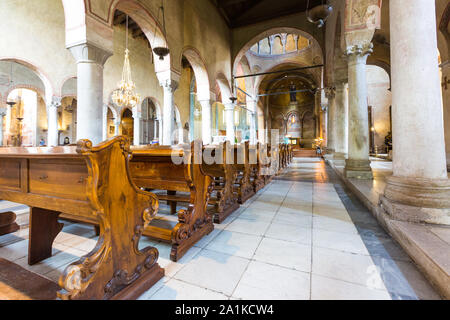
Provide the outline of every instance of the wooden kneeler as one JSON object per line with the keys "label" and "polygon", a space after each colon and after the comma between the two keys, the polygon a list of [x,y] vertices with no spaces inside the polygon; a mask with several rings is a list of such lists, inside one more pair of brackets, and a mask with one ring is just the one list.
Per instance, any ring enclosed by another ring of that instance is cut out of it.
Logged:
{"label": "wooden kneeler", "polygon": [[[214,191],[215,197],[211,197],[209,204],[213,205],[214,222],[220,224],[231,214],[240,207],[236,193],[234,191],[233,187],[237,177],[237,172],[234,165],[227,160],[227,154],[231,154],[231,146],[229,141],[222,143],[218,146],[208,146],[204,148],[204,152],[208,154],[215,159],[214,163],[209,164],[204,162],[203,165],[204,170],[211,176],[214,177]],[[221,154],[216,155],[216,152],[220,152]]]}
{"label": "wooden kneeler", "polygon": [[[132,178],[139,187],[147,189],[172,191],[165,195],[157,194],[159,200],[172,203],[172,210],[176,205],[177,201],[187,203],[187,209],[181,209],[178,213],[178,222],[174,227],[161,225],[156,219],[146,227],[143,234],[149,237],[167,242],[172,244],[170,257],[172,261],[177,261],[198,241],[204,236],[213,231],[214,227],[211,214],[207,210],[207,206],[213,187],[213,179],[205,171],[200,161],[195,159],[201,159],[202,146],[201,142],[193,142],[190,147],[181,148],[166,146],[146,147],[132,147],[133,157],[130,167]],[[174,157],[179,160],[184,159],[183,163],[174,163]],[[187,192],[188,196],[177,195],[176,192]]]}
{"label": "wooden kneeler", "polygon": [[51,256],[52,243],[62,228],[62,224],[58,222],[58,217],[65,217],[75,221],[88,222],[99,226],[100,234],[95,248],[88,254],[66,268],[59,281],[60,290],[57,294],[59,299],[135,299],[163,277],[165,271],[157,264],[158,252],[156,248],[149,247],[139,250],[139,241],[145,228],[153,219],[158,207],[156,195],[141,190],[132,182],[128,167],[131,156],[128,139],[124,137],[116,137],[95,147],[87,140],[79,141],[77,147],[33,148],[0,148],[0,171],[8,166],[8,174],[0,182],[0,198],[31,206],[29,246],[29,263],[33,264]]}

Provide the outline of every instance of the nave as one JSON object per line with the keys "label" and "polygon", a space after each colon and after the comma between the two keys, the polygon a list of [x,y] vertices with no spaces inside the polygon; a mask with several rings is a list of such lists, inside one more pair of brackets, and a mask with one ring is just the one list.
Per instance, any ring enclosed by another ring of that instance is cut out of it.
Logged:
{"label": "nave", "polygon": [[[232,214],[221,224],[216,224],[213,232],[199,241],[177,262],[170,261],[171,245],[142,238],[141,246],[155,246],[159,252],[158,264],[165,269],[165,277],[139,298],[143,300],[202,299],[299,299],[303,300],[314,299],[440,299],[438,295],[404,252],[382,229],[370,213],[342,183],[331,169],[321,160],[313,158],[295,158],[288,168]],[[64,222],[65,226],[53,244],[53,256],[33,266],[27,264],[28,207],[1,200],[0,212],[11,211],[17,213],[17,222],[21,227],[20,231],[0,237],[0,257],[11,261],[56,283],[68,264],[87,254],[98,243],[93,226]],[[160,211],[170,213],[170,208],[160,203]]]}

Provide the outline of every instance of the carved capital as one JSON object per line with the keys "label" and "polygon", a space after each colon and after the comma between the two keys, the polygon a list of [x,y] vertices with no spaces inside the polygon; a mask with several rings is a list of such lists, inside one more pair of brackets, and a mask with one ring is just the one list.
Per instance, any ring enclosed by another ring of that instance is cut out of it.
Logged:
{"label": "carved capital", "polygon": [[68,48],[74,57],[77,63],[94,63],[99,65],[104,66],[107,60],[113,53],[88,43],[85,43],[77,45]]}
{"label": "carved capital", "polygon": [[325,95],[330,101],[330,99],[334,99],[336,94],[336,88],[334,87],[330,87],[325,89]]}
{"label": "carved capital", "polygon": [[168,79],[161,81],[160,84],[164,89],[165,90],[169,91],[172,93],[176,91],[178,87],[179,83],[179,82],[169,79]]}
{"label": "carved capital", "polygon": [[352,46],[347,47],[345,54],[350,64],[353,63],[363,63],[365,64],[369,55],[373,52],[373,43],[369,42],[371,43],[360,44]]}
{"label": "carved capital", "polygon": [[48,104],[47,102],[47,107],[48,109],[53,108],[57,109],[58,108],[61,106],[62,102],[62,98],[60,97],[53,96],[51,101]]}

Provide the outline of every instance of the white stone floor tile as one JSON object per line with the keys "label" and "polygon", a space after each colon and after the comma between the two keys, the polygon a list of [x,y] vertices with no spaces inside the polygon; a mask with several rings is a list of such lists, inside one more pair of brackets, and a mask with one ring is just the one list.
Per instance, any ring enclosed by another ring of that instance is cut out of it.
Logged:
{"label": "white stone floor tile", "polygon": [[312,274],[311,287],[311,299],[314,300],[391,300],[390,294],[386,291],[368,288],[368,287],[356,284]]}
{"label": "white stone floor tile", "polygon": [[288,269],[281,267],[255,261],[252,261],[249,265],[237,287],[233,294],[234,298],[242,299],[271,300],[308,300],[310,295],[310,274]]}
{"label": "white stone floor tile", "polygon": [[238,283],[249,263],[248,259],[232,256],[214,251],[203,249],[192,261],[178,272],[174,278],[182,281],[225,294],[225,295],[230,296]]}
{"label": "white stone floor tile", "polygon": [[265,233],[268,228],[270,224],[270,221],[264,221],[258,220],[258,221],[246,219],[237,218],[225,228],[225,230],[232,231],[249,234],[252,235],[261,236]]}
{"label": "white stone floor tile", "polygon": [[313,256],[312,273],[335,279],[362,285],[368,287],[381,290],[387,290],[381,277],[380,272],[372,259],[368,256],[328,249],[315,247],[313,250]]}
{"label": "white stone floor tile", "polygon": [[171,279],[161,288],[154,293],[148,300],[226,300],[228,297],[220,293],[216,292],[174,279]]}
{"label": "white stone floor tile", "polygon": [[207,249],[235,256],[251,259],[253,256],[262,238],[263,237],[246,234],[224,230],[214,239],[206,246],[206,250]]}
{"label": "white stone floor tile", "polygon": [[280,212],[276,214],[273,220],[273,223],[284,224],[293,225],[305,228],[311,228],[312,226],[312,219],[313,219],[311,215],[303,214],[299,214],[295,212],[291,211],[289,212]]}
{"label": "white stone floor tile", "polygon": [[280,266],[305,272],[311,272],[311,246],[303,244],[268,238],[264,238],[258,248],[255,254],[254,259],[258,261]]}
{"label": "white stone floor tile", "polygon": [[313,216],[313,228],[336,232],[348,233],[357,235],[358,231],[354,224],[346,219],[342,220],[338,218],[329,217],[323,216],[319,216],[315,215],[317,216]]}
{"label": "white stone floor tile", "polygon": [[313,231],[313,247],[319,247],[326,248],[358,254],[366,255],[370,255],[368,250],[365,244],[361,239],[361,237],[357,234],[330,231],[314,228]]}
{"label": "white stone floor tile", "polygon": [[269,228],[267,232],[265,233],[265,237],[299,243],[308,245],[312,244],[312,228],[305,228],[295,225],[272,223]]}

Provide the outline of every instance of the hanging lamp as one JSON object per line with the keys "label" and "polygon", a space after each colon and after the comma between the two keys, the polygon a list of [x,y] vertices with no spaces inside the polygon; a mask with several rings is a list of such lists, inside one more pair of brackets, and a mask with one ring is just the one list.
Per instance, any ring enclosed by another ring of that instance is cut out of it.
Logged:
{"label": "hanging lamp", "polygon": [[112,100],[117,106],[122,107],[135,107],[139,103],[140,97],[135,91],[135,85],[132,80],[130,64],[129,56],[128,43],[128,14],[126,17],[126,45],[124,63],[122,75],[122,78],[119,84],[119,88],[113,92]]}
{"label": "hanging lamp", "polygon": [[333,11],[333,6],[327,3],[324,3],[324,0],[322,0],[322,4],[315,7],[311,9],[309,9],[309,3],[310,1],[308,0],[307,5],[306,11],[307,19],[310,22],[317,25],[318,28],[322,28],[325,24],[325,23]]}
{"label": "hanging lamp", "polygon": [[[164,60],[164,57],[168,55],[170,52],[169,48],[166,46],[160,46],[154,48],[153,51],[158,57],[159,55],[159,60]],[[163,35],[166,40],[166,34],[165,17],[164,6],[162,1],[162,7],[161,5],[160,9],[162,13],[163,25]],[[156,22],[155,24],[155,37],[156,35]],[[159,13],[158,16],[159,18]]]}

